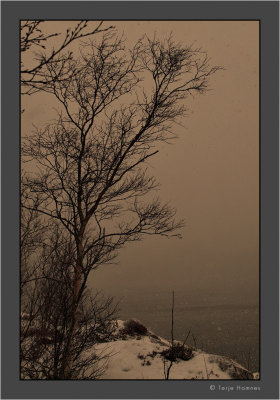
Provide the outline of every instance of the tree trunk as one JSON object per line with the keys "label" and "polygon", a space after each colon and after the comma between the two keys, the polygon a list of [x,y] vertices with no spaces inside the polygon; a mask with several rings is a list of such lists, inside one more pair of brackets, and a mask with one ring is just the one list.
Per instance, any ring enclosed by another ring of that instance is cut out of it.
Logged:
{"label": "tree trunk", "polygon": [[77,260],[75,273],[73,283],[73,298],[72,307],[71,324],[69,334],[67,339],[67,343],[65,351],[65,356],[60,375],[61,379],[71,379],[72,375],[73,359],[72,355],[73,341],[73,337],[75,332],[78,327],[78,303],[80,295],[80,291],[82,283],[81,281],[82,275],[82,243],[80,240],[77,246]]}

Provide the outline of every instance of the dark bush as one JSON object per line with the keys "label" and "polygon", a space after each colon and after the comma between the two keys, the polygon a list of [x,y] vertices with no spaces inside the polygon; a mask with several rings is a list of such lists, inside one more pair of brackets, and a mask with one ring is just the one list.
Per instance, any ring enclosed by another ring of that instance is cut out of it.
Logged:
{"label": "dark bush", "polygon": [[193,354],[192,349],[182,344],[178,343],[176,343],[171,347],[161,352],[161,353],[164,357],[166,359],[170,361],[175,361],[179,359],[186,361],[192,358]]}
{"label": "dark bush", "polygon": [[132,319],[130,320],[126,321],[125,320],[123,329],[121,331],[122,334],[126,334],[132,336],[140,335],[144,336],[148,334],[148,331],[146,327],[140,322],[136,320]]}
{"label": "dark bush", "polygon": [[147,356],[153,358],[158,354],[158,352],[153,350],[152,353],[148,353]]}

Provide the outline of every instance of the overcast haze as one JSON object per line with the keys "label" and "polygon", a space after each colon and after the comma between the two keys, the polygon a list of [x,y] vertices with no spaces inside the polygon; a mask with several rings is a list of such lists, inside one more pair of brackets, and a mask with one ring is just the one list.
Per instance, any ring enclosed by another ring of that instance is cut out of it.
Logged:
{"label": "overcast haze", "polygon": [[[210,91],[205,95],[187,99],[188,116],[181,121],[182,125],[173,127],[179,138],[170,145],[161,146],[160,151],[149,163],[151,172],[161,184],[158,194],[163,201],[169,201],[177,210],[177,217],[185,219],[185,226],[182,230],[183,239],[168,239],[160,237],[148,237],[144,240],[127,245],[120,253],[118,265],[106,266],[91,274],[90,284],[117,295],[124,295],[127,288],[144,293],[155,290],[184,289],[191,294],[200,293],[209,294],[216,292],[228,295],[232,301],[257,304],[259,279],[259,85],[259,23],[252,21],[206,21],[155,22],[128,21],[124,22],[109,22],[126,35],[131,44],[145,33],[152,36],[155,31],[159,37],[166,36],[172,30],[174,40],[199,47],[208,52],[212,64],[223,66],[225,70],[217,72],[210,80]],[[22,133],[28,134],[32,123],[48,122],[48,111],[53,107],[47,96],[41,94],[30,97],[24,96],[22,105],[26,110],[22,118]],[[52,29],[60,28],[60,22],[51,22]]]}

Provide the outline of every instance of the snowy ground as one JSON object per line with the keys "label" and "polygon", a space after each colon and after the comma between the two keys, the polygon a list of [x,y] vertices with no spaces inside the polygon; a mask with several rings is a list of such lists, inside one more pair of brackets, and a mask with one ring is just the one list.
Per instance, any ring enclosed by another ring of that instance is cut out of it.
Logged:
{"label": "snowy ground", "polygon": [[[194,380],[211,379],[221,380],[226,379],[250,380],[259,378],[259,372],[252,373],[233,360],[219,355],[209,354],[202,351],[175,341],[172,348],[171,343],[150,331],[137,320],[120,321],[112,321],[114,328],[111,341],[104,342],[104,338],[100,336],[100,342],[88,351],[100,356],[110,355],[107,361],[107,357],[103,358],[108,365],[104,373],[100,379],[105,379],[142,380],[153,379],[162,380],[166,379],[167,369],[171,366],[169,373],[168,379]],[[170,354],[172,354],[173,360],[171,365]],[[174,353],[176,347],[180,351]]]}
{"label": "snowy ground", "polygon": [[[110,352],[111,356],[109,360],[108,368],[101,379],[165,379],[164,368],[164,363],[167,368],[171,362],[165,359],[161,352],[171,347],[170,343],[162,338],[158,337],[148,330],[146,334],[121,334],[124,323],[123,321],[118,321],[118,326],[114,340],[108,343],[97,344],[96,351]],[[169,379],[254,379],[254,375],[234,361],[225,357],[205,353],[191,348],[192,357],[188,360],[177,359],[173,363],[170,372]]]}

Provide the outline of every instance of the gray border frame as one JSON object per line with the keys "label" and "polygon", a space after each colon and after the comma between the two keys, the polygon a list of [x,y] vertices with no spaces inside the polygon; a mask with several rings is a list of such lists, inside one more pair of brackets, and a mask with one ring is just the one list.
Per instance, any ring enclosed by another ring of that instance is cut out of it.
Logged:
{"label": "gray border frame", "polygon": [[[68,399],[84,399],[171,398],[188,398],[211,399],[230,398],[277,399],[278,392],[279,367],[278,363],[279,345],[279,307],[278,302],[279,262],[279,168],[279,141],[278,137],[279,121],[278,117],[279,103],[279,56],[279,1],[204,1],[200,2],[188,1],[110,1],[106,2],[50,1],[5,1],[1,3],[2,13],[2,187],[2,355],[2,398],[7,399],[59,398]],[[163,19],[180,20],[260,20],[261,28],[261,91],[260,180],[261,184],[260,203],[260,229],[261,333],[261,379],[257,381],[212,381],[217,390],[219,385],[232,386],[235,390],[228,392],[210,389],[211,381],[73,381],[19,381],[19,354],[18,343],[19,321],[19,174],[19,46],[18,31],[20,19],[53,19],[158,20]],[[260,386],[260,391],[238,391],[236,386]]]}

